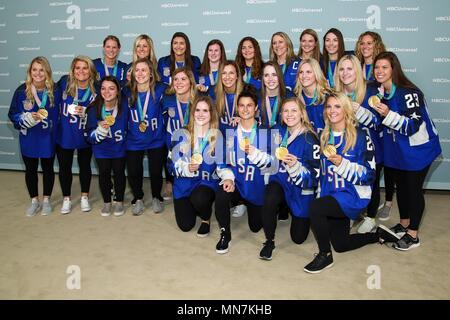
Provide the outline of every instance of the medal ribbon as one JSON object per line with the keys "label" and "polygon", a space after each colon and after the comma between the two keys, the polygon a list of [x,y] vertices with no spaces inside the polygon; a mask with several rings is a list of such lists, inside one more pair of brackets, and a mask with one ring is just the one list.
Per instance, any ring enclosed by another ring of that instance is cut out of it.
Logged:
{"label": "medal ribbon", "polygon": [[[228,116],[230,123],[233,115],[234,117],[235,107],[234,101],[233,102],[233,107],[230,115],[230,112],[228,102],[228,94],[225,94],[225,106],[226,112]],[[230,94],[233,96],[233,100],[234,100],[235,97],[235,94]]]}
{"label": "medal ribbon", "polygon": [[[76,96],[74,97],[73,104],[78,105],[79,103],[83,103],[87,101],[91,93],[90,88],[88,87],[83,96],[81,100],[78,100],[78,86],[76,89]],[[80,90],[82,90],[81,88]]]}
{"label": "medal ribbon", "polygon": [[273,111],[272,109],[270,101],[270,99],[267,95],[266,97],[266,108],[268,116],[269,119],[270,117],[269,123],[269,127],[271,127],[275,124],[276,120],[277,113],[278,109],[278,96],[275,97],[273,107]]}
{"label": "medal ribbon", "polygon": [[207,134],[206,133],[205,137],[201,138],[201,141],[199,145],[197,139],[194,148],[194,154],[197,153],[202,154],[208,142],[208,139],[210,135],[210,129],[208,129]]}
{"label": "medal ribbon", "polygon": [[394,95],[396,91],[396,86],[392,81],[391,90],[388,96],[380,97],[381,98],[385,98],[383,99],[388,100],[392,99],[392,98]]}
{"label": "medal ribbon", "polygon": [[38,105],[39,109],[45,109],[45,105],[47,104],[48,97],[48,93],[47,89],[44,89],[42,97],[42,102],[39,98],[36,87],[33,85],[32,84],[31,89],[32,93],[37,105]]}
{"label": "medal ribbon", "polygon": [[[118,63],[117,60],[113,68],[113,74],[112,74],[115,78],[117,75]],[[102,62],[104,65],[105,74],[108,76],[110,75],[109,73],[109,69],[107,65],[106,66],[106,62],[102,59]]]}
{"label": "medal ribbon", "polygon": [[139,118],[140,122],[144,122],[146,113],[147,113],[148,104],[149,100],[150,92],[149,89],[146,93],[145,102],[144,101],[144,106],[143,108],[140,100],[139,93],[137,99],[138,104],[138,108]]}
{"label": "medal ribbon", "polygon": [[[252,127],[249,139],[250,140],[250,144],[253,144],[254,140],[256,136],[256,132],[257,122],[255,121],[253,126]],[[243,136],[242,127],[239,123],[237,131],[237,135],[238,141],[239,141],[243,140]]]}
{"label": "medal ribbon", "polygon": [[251,78],[251,74],[252,68],[250,67],[245,67],[244,81],[247,85],[249,83]]}
{"label": "medal ribbon", "polygon": [[212,71],[209,75],[211,85],[215,85],[217,81],[218,73],[218,71]]}
{"label": "medal ribbon", "polygon": [[115,105],[113,110],[106,110],[106,109],[105,105],[102,105],[102,113],[101,111],[102,120],[104,120],[107,115],[112,115],[115,119],[116,117],[118,112],[118,108],[117,105]]}
{"label": "medal ribbon", "polygon": [[179,100],[177,99],[176,98],[178,113],[179,113],[180,121],[184,127],[185,126],[186,126],[189,120],[189,103],[188,101],[187,106],[184,115],[183,114],[181,104]]}
{"label": "medal ribbon", "polygon": [[327,71],[329,83],[331,88],[334,88],[335,87],[334,80],[334,70],[332,71],[331,61],[329,61],[328,64],[328,69]]}
{"label": "medal ribbon", "polygon": [[308,98],[309,99],[303,91],[302,90],[302,94],[304,98],[305,102],[305,106],[310,106],[316,103],[318,97],[317,88],[314,91],[314,95],[311,102],[308,104],[306,104],[306,98]]}

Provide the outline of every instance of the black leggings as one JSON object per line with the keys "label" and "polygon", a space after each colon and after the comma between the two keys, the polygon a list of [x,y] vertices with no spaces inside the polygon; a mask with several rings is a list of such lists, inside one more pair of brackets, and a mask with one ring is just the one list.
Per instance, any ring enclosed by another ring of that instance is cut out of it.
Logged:
{"label": "black leggings", "polygon": [[50,158],[32,158],[21,155],[24,162],[26,171],[25,172],[25,178],[26,184],[30,197],[33,198],[37,197],[39,195],[38,190],[38,166],[40,161],[43,174],[43,195],[50,197],[52,193],[55,178],[54,167],[54,157]]}
{"label": "black leggings", "polygon": [[[283,188],[277,182],[270,182],[267,186],[265,190],[264,204],[262,208],[262,219],[264,231],[267,240],[274,240],[277,223],[277,216],[280,208],[287,207],[287,202],[286,204]],[[306,240],[309,233],[310,223],[309,218],[303,218],[292,216],[290,231],[291,238],[294,243],[299,244],[303,243]]]}
{"label": "black leggings", "polygon": [[170,174],[168,170],[167,165],[168,150],[165,146],[164,149],[164,157],[163,161],[164,173],[166,180],[166,182],[169,182],[173,184],[174,179],[172,175]]}
{"label": "black leggings", "polygon": [[192,230],[195,225],[197,215],[203,220],[206,221],[210,220],[212,213],[212,207],[215,197],[215,191],[208,187],[204,186],[199,186],[194,189],[189,197],[174,199],[174,208],[176,221],[179,228],[185,232]]}
{"label": "black leggings", "polygon": [[387,201],[392,202],[395,189],[394,174],[392,171],[392,169],[388,167],[384,167],[384,174],[385,194],[385,201]]}
{"label": "black leggings", "polygon": [[[143,188],[143,158],[146,151],[144,150],[139,150],[137,151],[127,151],[126,161],[127,163],[128,181],[132,190],[135,199],[143,199],[144,195]],[[162,201],[164,200],[161,196],[162,182],[163,184],[162,174],[164,158],[164,148],[147,149],[148,161],[148,168],[150,175],[150,180],[152,196]]]}
{"label": "black leggings", "polygon": [[[72,177],[73,179],[72,170],[73,158],[75,149],[65,149],[57,145],[56,149],[59,165],[59,179],[63,197],[68,197],[71,195]],[[77,149],[77,157],[79,168],[79,180],[81,188],[81,193],[89,193],[92,174],[91,167],[92,150],[89,146],[88,148]]]}
{"label": "black leggings", "polygon": [[112,159],[106,158],[95,158],[99,169],[99,183],[100,189],[104,203],[111,203],[111,191],[112,187],[111,182],[111,171],[113,171],[114,186],[115,196],[115,201],[123,202],[126,182],[125,173],[125,168],[126,158],[116,158]]}
{"label": "black leggings", "polygon": [[377,214],[380,201],[380,184],[381,170],[383,169],[383,165],[381,164],[377,164],[376,167],[376,177],[374,182],[372,186],[372,194],[371,199],[367,208],[367,216],[374,219]]}
{"label": "black leggings", "polygon": [[350,234],[350,222],[348,217],[343,212],[337,201],[331,196],[326,196],[314,200],[310,207],[310,213],[311,227],[316,237],[320,252],[326,253],[331,252],[330,241],[336,252],[344,252],[356,249],[371,243],[375,243],[378,242],[378,237],[376,233]]}
{"label": "black leggings", "polygon": [[230,204],[237,205],[241,201],[246,205],[248,214],[248,224],[251,231],[255,233],[259,231],[262,227],[262,206],[258,206],[253,204],[242,198],[242,197],[236,187],[234,192],[226,192],[223,190],[223,186],[219,186],[217,193],[216,191],[215,210],[215,214],[220,228],[225,228],[225,232],[230,232]]}
{"label": "black leggings", "polygon": [[430,166],[427,167],[419,171],[407,171],[395,169],[391,169],[393,173],[395,185],[397,186],[397,201],[401,220],[402,219],[410,219],[409,229],[414,230],[418,230],[422,218],[425,205],[425,201],[423,193],[423,184]]}

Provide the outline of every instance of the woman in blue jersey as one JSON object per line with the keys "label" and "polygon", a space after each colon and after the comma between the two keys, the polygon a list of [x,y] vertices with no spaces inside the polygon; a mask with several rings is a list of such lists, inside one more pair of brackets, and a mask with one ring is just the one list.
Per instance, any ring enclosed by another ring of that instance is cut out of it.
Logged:
{"label": "woman in blue jersey", "polygon": [[127,64],[123,62],[118,59],[120,53],[121,45],[119,38],[113,35],[108,35],[103,41],[103,58],[98,58],[93,60],[93,62],[99,75],[100,80],[106,76],[111,75],[115,77],[119,82],[121,86],[125,86],[127,79]]}
{"label": "woman in blue jersey", "polygon": [[60,120],[58,128],[57,142],[57,155],[59,163],[59,179],[62,191],[63,199],[63,203],[61,209],[61,214],[67,214],[71,212],[72,206],[71,196],[72,174],[72,167],[75,149],[76,150],[79,169],[79,178],[81,189],[81,211],[86,212],[90,211],[89,194],[92,173],[91,168],[92,149],[90,144],[86,142],[85,133],[87,120],[86,111],[87,107],[94,99],[96,95],[96,90],[95,86],[98,76],[94,65],[90,58],[83,56],[77,56],[71,63],[69,75],[62,77],[58,83],[62,93],[62,103],[60,107]]}
{"label": "woman in blue jersey", "polygon": [[[210,230],[210,220],[212,212],[212,205],[215,199],[215,194],[218,188],[218,178],[216,174],[216,162],[215,157],[222,152],[222,141],[219,129],[218,114],[209,96],[200,96],[191,105],[188,127],[176,130],[173,136],[172,147],[169,153],[168,165],[174,177],[174,185],[173,189],[175,217],[178,227],[185,232],[190,231],[195,226],[197,215],[202,220],[197,233],[198,237],[206,237]],[[216,152],[216,148],[220,148],[220,153]]]}
{"label": "woman in blue jersey", "polygon": [[170,84],[172,80],[172,76],[175,70],[182,67],[186,67],[192,71],[194,75],[197,84],[199,77],[199,72],[201,63],[199,57],[191,55],[191,49],[190,42],[188,37],[185,33],[181,32],[176,32],[172,37],[171,42],[171,46],[170,55],[163,57],[158,60],[158,72],[161,77],[162,81],[167,84]]}
{"label": "woman in blue jersey", "polygon": [[236,126],[239,119],[237,116],[237,98],[242,90],[243,86],[242,78],[237,64],[233,61],[228,60],[223,64],[219,70],[220,81],[215,86],[214,90],[209,89],[209,93],[215,102],[216,107],[220,118],[220,126],[221,130],[228,126]]}
{"label": "woman in blue jersey", "polygon": [[127,67],[127,81],[131,81],[131,68],[133,63],[140,59],[146,58],[151,62],[154,69],[155,69],[156,81],[162,80],[157,71],[157,60],[156,55],[154,51],[154,44],[152,39],[146,34],[142,34],[137,36],[133,43],[133,47],[132,62],[129,63]]}
{"label": "woman in blue jersey", "polygon": [[336,71],[336,67],[337,63],[340,59],[345,53],[345,46],[343,36],[339,30],[335,28],[330,28],[326,33],[323,38],[323,71],[325,75],[327,81],[330,88],[335,88],[334,79]]}
{"label": "woman in blue jersey", "polygon": [[155,69],[149,59],[145,58],[141,58],[134,62],[131,69],[131,79],[128,86],[122,91],[122,95],[127,98],[129,115],[128,116],[128,127],[126,143],[126,154],[128,179],[135,201],[132,211],[133,215],[142,215],[144,210],[143,191],[143,159],[145,154],[147,154],[152,194],[152,209],[155,213],[159,213],[163,211],[163,199],[161,196],[161,191],[163,182],[162,173],[165,155],[165,130],[164,126],[161,102],[166,86],[157,80]]}
{"label": "woman in blue jersey", "polygon": [[316,133],[319,135],[323,129],[325,124],[324,121],[324,108],[325,92],[327,88],[327,82],[320,68],[318,61],[314,59],[305,59],[300,63],[298,75],[297,84],[294,90],[295,95],[304,103],[310,121]]}
{"label": "woman in blue jersey", "polygon": [[[36,215],[42,207],[42,215],[47,215],[51,213],[52,209],[50,202],[55,176],[53,167],[58,120],[59,115],[60,91],[53,81],[51,66],[45,57],[39,56],[32,60],[28,67],[25,83],[19,86],[14,93],[9,110],[8,117],[19,132],[19,142],[23,161],[25,165],[25,181],[31,200],[31,205],[26,211],[26,215],[30,217]],[[39,202],[38,183],[38,171],[39,161],[43,172],[43,201]]]}
{"label": "woman in blue jersey", "polygon": [[209,41],[206,47],[204,54],[202,63],[200,69],[199,83],[196,88],[201,92],[206,92],[210,86],[214,86],[217,82],[219,78],[219,69],[221,64],[225,63],[226,59],[226,55],[224,46],[222,42],[218,39],[214,39]]}
{"label": "woman in blue jersey", "polygon": [[237,107],[240,120],[237,126],[226,130],[224,146],[223,161],[217,163],[217,172],[221,182],[216,194],[215,207],[215,213],[221,232],[220,238],[216,246],[216,252],[220,254],[228,253],[231,238],[230,217],[230,204],[236,204],[242,200],[246,206],[248,213],[248,224],[251,231],[256,233],[261,229],[262,225],[261,211],[264,200],[264,194],[265,184],[264,179],[265,169],[271,165],[270,146],[269,130],[260,128],[255,117],[257,109],[257,96],[252,86],[247,85],[239,95],[237,101]]}
{"label": "woman in blue jersey", "polygon": [[281,111],[282,124],[275,126],[272,134],[276,136],[275,142],[277,147],[273,153],[279,161],[278,170],[275,174],[270,175],[269,182],[266,188],[262,213],[263,226],[266,240],[259,255],[261,259],[272,260],[272,252],[275,247],[275,234],[277,219],[277,212],[287,204],[292,214],[292,218],[290,230],[291,239],[297,244],[304,243],[309,233],[310,224],[309,219],[309,206],[314,197],[314,190],[318,182],[320,163],[320,147],[318,139],[310,123],[304,105],[295,97],[286,99],[283,103]]}
{"label": "woman in blue jersey", "polygon": [[374,104],[374,110],[381,115],[383,125],[384,165],[392,170],[397,191],[397,199],[400,215],[400,223],[391,229],[398,234],[403,234],[402,238],[394,244],[394,248],[401,250],[407,250],[420,246],[418,235],[419,227],[425,206],[423,191],[423,183],[432,163],[441,153],[441,149],[437,131],[428,113],[424,96],[421,90],[406,77],[402,70],[401,65],[396,55],[391,52],[382,52],[374,60],[375,77],[378,83],[381,84],[380,91],[381,102]]}
{"label": "woman in blue jersey", "polygon": [[284,76],[284,82],[287,89],[291,90],[295,87],[296,83],[296,78],[299,65],[299,60],[295,55],[292,42],[288,35],[284,32],[277,32],[272,35],[270,48],[269,51],[269,60],[278,63],[281,69]]}
{"label": "woman in blue jersey", "polygon": [[240,72],[243,77],[243,83],[254,85],[255,89],[260,90],[261,86],[261,78],[263,62],[261,51],[258,41],[255,38],[247,36],[242,39],[241,40],[238,45],[235,61],[239,68]]}
{"label": "woman in blue jersey", "polygon": [[298,54],[298,58],[301,60],[308,59],[312,58],[319,62],[322,60],[321,56],[319,39],[317,33],[312,29],[305,29],[301,34],[299,39],[300,43]]}
{"label": "woman in blue jersey", "polygon": [[110,216],[112,211],[111,194],[111,170],[113,173],[115,197],[114,216],[122,216],[125,212],[123,204],[124,195],[126,184],[125,172],[126,156],[125,142],[128,124],[128,108],[126,99],[122,99],[119,82],[114,76],[110,75],[103,78],[100,83],[100,93],[90,105],[88,109],[88,120],[86,130],[88,143],[92,144],[93,153],[96,160],[99,172],[99,184],[104,204],[100,214],[103,216]]}
{"label": "woman in blue jersey", "polygon": [[350,219],[355,220],[358,216],[367,206],[371,197],[371,186],[375,177],[375,157],[373,144],[367,133],[359,128],[350,99],[344,93],[331,91],[325,101],[325,128],[320,137],[320,142],[322,151],[320,181],[318,198],[311,203],[310,210],[310,222],[319,247],[319,252],[312,261],[304,267],[304,271],[310,273],[318,273],[333,265],[333,259],[331,249],[331,243],[336,252],[344,252],[356,249],[371,243],[395,242],[398,238],[389,229],[377,228],[376,233],[350,234]]}
{"label": "woman in blue jersey", "polygon": [[362,66],[364,79],[369,80],[375,80],[373,69],[373,62],[376,56],[380,53],[387,51],[381,37],[378,33],[371,31],[366,31],[360,35],[356,43],[355,48],[355,55],[359,60]]}
{"label": "woman in blue jersey", "polygon": [[[367,83],[363,76],[363,72],[359,61],[355,55],[345,55],[338,62],[335,80],[336,90],[345,93],[352,101],[353,108],[360,127],[368,133],[371,139],[375,149],[376,175],[372,189],[372,195],[371,200],[367,208],[367,215],[364,219],[363,223],[358,227],[358,233],[364,233],[369,232],[376,227],[375,217],[377,213],[380,202],[380,190],[379,185],[380,177],[383,166],[383,147],[380,134],[382,129],[381,120],[380,116],[369,106],[369,98],[379,93],[375,84]],[[378,217],[382,220],[387,220],[383,217]]]}

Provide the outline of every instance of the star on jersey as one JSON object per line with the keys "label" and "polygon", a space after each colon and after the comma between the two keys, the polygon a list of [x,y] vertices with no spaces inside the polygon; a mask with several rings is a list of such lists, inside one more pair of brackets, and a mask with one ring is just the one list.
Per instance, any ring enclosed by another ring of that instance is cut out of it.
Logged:
{"label": "star on jersey", "polygon": [[371,161],[368,161],[369,165],[370,165],[371,169],[375,169],[376,167],[375,157],[373,157]]}
{"label": "star on jersey", "polygon": [[411,119],[420,120],[418,119],[422,116],[416,114],[416,112],[415,112],[410,116]]}

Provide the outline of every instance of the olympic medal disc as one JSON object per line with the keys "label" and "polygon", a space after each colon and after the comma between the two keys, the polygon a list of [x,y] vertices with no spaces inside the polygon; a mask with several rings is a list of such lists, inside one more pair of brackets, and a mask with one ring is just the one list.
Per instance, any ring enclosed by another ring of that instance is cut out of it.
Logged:
{"label": "olympic medal disc", "polygon": [[48,116],[48,111],[46,109],[42,108],[37,111],[37,112],[40,116],[42,119],[46,119]]}
{"label": "olympic medal disc", "polygon": [[381,102],[380,98],[378,96],[374,95],[370,97],[369,96],[368,102],[369,106],[373,108],[379,103]]}
{"label": "olympic medal disc", "polygon": [[280,147],[276,148],[275,154],[276,158],[280,160],[284,160],[285,156],[289,153],[288,149],[285,147]]}
{"label": "olympic medal disc", "polygon": [[203,158],[201,154],[199,153],[194,153],[191,158],[191,163],[195,164],[199,164],[199,165],[203,162]]}
{"label": "olympic medal disc", "polygon": [[328,145],[324,147],[323,153],[327,158],[331,156],[336,154],[337,153],[336,148],[332,145]]}
{"label": "olympic medal disc", "polygon": [[107,115],[106,117],[105,115],[104,121],[110,126],[114,125],[115,121],[115,117],[111,115]]}
{"label": "olympic medal disc", "polygon": [[145,122],[142,122],[139,124],[139,128],[140,132],[144,133],[146,130],[147,128],[147,124],[146,126]]}

